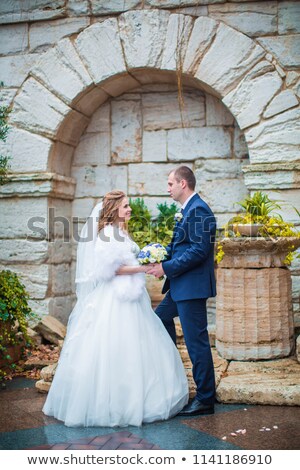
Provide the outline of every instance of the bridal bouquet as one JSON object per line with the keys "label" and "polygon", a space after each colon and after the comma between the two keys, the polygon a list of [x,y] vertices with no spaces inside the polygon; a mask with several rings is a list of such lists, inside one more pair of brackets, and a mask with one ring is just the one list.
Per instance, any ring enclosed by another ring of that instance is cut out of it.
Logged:
{"label": "bridal bouquet", "polygon": [[164,246],[163,246],[159,243],[150,243],[141,249],[141,250],[137,257],[140,264],[159,263],[165,259],[167,254],[167,252]]}

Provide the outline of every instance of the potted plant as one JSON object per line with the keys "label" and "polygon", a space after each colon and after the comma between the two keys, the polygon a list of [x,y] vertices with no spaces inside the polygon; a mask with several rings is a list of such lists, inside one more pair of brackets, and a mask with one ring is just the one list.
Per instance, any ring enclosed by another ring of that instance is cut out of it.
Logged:
{"label": "potted plant", "polygon": [[[245,211],[230,220],[234,232],[243,236],[257,236],[262,233],[264,225],[269,222],[270,214],[276,209],[281,209],[280,205],[276,201],[270,200],[268,196],[261,191],[257,191],[252,196],[248,196],[242,201],[237,203]],[[278,215],[276,217],[281,218]]]}
{"label": "potted plant", "polygon": [[[281,215],[274,211],[282,209],[277,201],[270,199],[268,195],[260,191],[256,191],[252,196],[248,196],[242,201],[237,203],[242,207],[243,211],[232,218],[229,221],[225,226],[225,239],[218,241],[216,259],[217,263],[221,262],[225,254],[224,247],[230,243],[229,239],[241,241],[241,246],[246,247],[250,251],[250,241],[243,240],[244,237],[255,237],[262,240],[261,246],[264,245],[263,239],[276,242],[276,250],[279,251],[279,244],[281,248],[281,258],[284,252],[285,254],[283,261],[285,265],[289,265],[296,255],[295,252],[299,245],[300,234],[296,229],[293,223],[284,221]],[[253,250],[254,246],[252,242]]]}
{"label": "potted plant", "polygon": [[6,270],[0,271],[0,380],[6,377],[9,371],[16,367],[16,362],[21,358],[23,347],[31,342],[27,334],[28,320],[36,318],[36,316],[28,305],[29,296],[24,286],[20,281],[16,273]]}

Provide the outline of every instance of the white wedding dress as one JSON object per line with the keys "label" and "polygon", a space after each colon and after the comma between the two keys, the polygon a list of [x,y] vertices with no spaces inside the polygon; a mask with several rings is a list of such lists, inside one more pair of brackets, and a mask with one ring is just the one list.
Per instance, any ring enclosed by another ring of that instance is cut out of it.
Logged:
{"label": "white wedding dress", "polygon": [[110,427],[132,425],[139,426],[144,423],[167,419],[177,414],[188,401],[188,386],[185,371],[179,354],[161,321],[152,310],[149,296],[145,287],[145,274],[123,275],[116,275],[115,272],[120,265],[138,264],[136,258],[139,248],[125,233],[117,229],[117,236],[112,226],[108,226],[100,234],[104,240],[98,236],[95,244],[93,262],[95,267],[93,286],[84,295],[80,295],[69,320],[67,333],[56,372],[43,410],[46,415],[53,416],[62,421],[68,426],[106,426]]}

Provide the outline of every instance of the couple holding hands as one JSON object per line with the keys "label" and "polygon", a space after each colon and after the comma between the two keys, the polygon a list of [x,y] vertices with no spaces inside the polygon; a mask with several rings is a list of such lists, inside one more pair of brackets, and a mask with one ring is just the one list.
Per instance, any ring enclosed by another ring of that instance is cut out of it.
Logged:
{"label": "couple holding hands", "polygon": [[[82,231],[77,253],[76,282],[77,302],[69,318],[67,333],[55,375],[43,409],[44,413],[63,421],[68,426],[139,426],[144,423],[168,419],[176,415],[191,416],[214,413],[215,377],[207,327],[206,301],[217,294],[214,273],[214,243],[216,228],[216,220],[211,210],[195,191],[196,180],[193,172],[187,166],[180,166],[168,175],[168,192],[173,199],[181,204],[182,217],[176,224],[171,242],[166,248],[168,257],[161,263],[140,266],[137,259],[140,250],[127,231],[127,222],[130,218],[131,210],[126,195],[120,191],[113,191],[105,195],[102,203],[97,204]],[[176,334],[174,320],[179,315],[187,348],[193,367],[193,376],[197,389],[195,398],[190,403],[186,374],[176,346]],[[165,276],[163,291],[166,295],[154,313],[145,284],[145,272],[158,277]]]}

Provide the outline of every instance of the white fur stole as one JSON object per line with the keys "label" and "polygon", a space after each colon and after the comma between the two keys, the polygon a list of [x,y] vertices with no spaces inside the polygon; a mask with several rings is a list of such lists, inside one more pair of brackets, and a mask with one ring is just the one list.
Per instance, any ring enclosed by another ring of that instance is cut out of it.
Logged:
{"label": "white fur stole", "polygon": [[142,294],[145,287],[145,276],[142,272],[130,275],[117,275],[116,272],[121,265],[133,266],[139,264],[134,253],[134,247],[133,243],[123,231],[111,226],[107,226],[99,233],[96,244],[96,275],[98,281],[107,282],[111,282],[111,286],[115,292],[116,296],[121,300],[126,301],[136,301]]}

